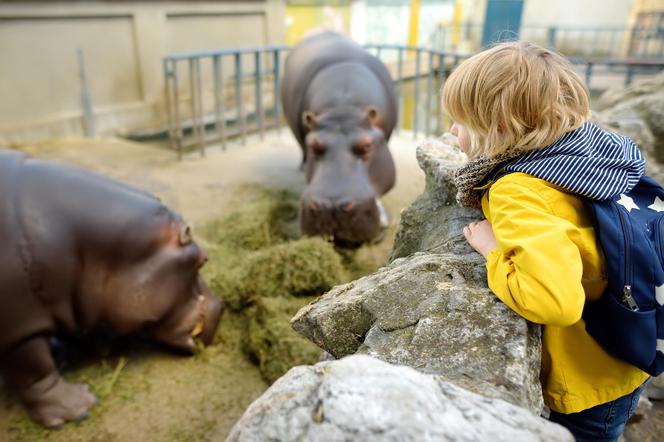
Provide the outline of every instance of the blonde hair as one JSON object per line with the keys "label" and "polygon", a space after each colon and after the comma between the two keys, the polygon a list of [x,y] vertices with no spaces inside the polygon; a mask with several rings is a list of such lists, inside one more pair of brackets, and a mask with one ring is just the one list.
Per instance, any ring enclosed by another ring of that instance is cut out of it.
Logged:
{"label": "blonde hair", "polygon": [[452,119],[466,126],[471,140],[470,157],[482,155],[490,158],[512,149],[529,150],[547,146],[567,132],[581,126],[590,116],[588,91],[583,81],[569,61],[557,53],[528,42],[510,42],[499,44],[475,55],[460,64],[447,79],[442,90],[442,102],[444,109]]}

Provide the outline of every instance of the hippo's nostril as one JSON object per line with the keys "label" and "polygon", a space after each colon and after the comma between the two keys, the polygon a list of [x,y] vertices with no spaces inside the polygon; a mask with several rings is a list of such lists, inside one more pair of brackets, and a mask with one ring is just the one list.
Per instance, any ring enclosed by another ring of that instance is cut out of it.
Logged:
{"label": "hippo's nostril", "polygon": [[347,212],[353,209],[354,205],[355,204],[351,201],[343,203],[340,204],[340,208],[344,211]]}

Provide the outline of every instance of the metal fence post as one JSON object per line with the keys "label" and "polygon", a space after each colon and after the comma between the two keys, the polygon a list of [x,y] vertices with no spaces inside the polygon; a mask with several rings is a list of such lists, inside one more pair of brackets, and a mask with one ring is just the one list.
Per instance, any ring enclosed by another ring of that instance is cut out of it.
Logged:
{"label": "metal fence post", "polygon": [[401,132],[401,127],[403,120],[403,108],[404,110],[403,101],[403,50],[400,46],[398,49],[397,47],[398,54],[397,77],[397,108],[398,114],[397,129],[397,133]]}
{"label": "metal fence post", "polygon": [[588,61],[587,64],[585,76],[586,78],[586,85],[589,90],[590,88],[590,82],[592,74],[593,64],[591,61]]}
{"label": "metal fence post", "polygon": [[195,69],[194,67],[195,61],[194,57],[189,60],[189,70],[190,104],[191,122],[192,126],[191,130],[193,135],[195,139],[198,139],[198,128],[196,116],[197,112],[196,97],[196,92],[195,75],[194,73]]}
{"label": "metal fence post", "polygon": [[167,115],[168,135],[171,147],[174,151],[176,147],[175,142],[175,132],[174,125],[175,123],[173,115],[172,85],[172,80],[173,76],[169,65],[171,61],[165,57],[163,61],[164,85],[164,101]]}
{"label": "metal fence post", "polygon": [[200,75],[200,58],[190,58],[190,77],[192,124],[192,129],[195,137],[198,139],[199,149],[201,156],[205,156],[205,127],[203,115],[201,78]]}
{"label": "metal fence post", "polygon": [[556,38],[557,28],[555,27],[549,27],[547,33],[547,46],[551,49],[555,49],[556,47]]}
{"label": "metal fence post", "polygon": [[429,137],[430,133],[431,107],[432,93],[432,86],[433,64],[433,52],[430,50],[428,50],[428,62],[427,85],[426,87],[427,91],[426,103],[425,122],[425,136]]}
{"label": "metal fence post", "polygon": [[242,68],[241,53],[235,53],[235,72],[236,76],[235,87],[235,95],[237,111],[237,122],[240,127],[241,137],[241,141],[244,146],[246,143],[246,129],[245,125],[243,104],[242,87],[242,76],[243,78]]}
{"label": "metal fence post", "polygon": [[633,67],[630,63],[627,67],[627,69],[625,81],[625,86],[629,86],[631,84],[633,77]]}
{"label": "metal fence post", "polygon": [[445,66],[445,56],[443,52],[438,52],[438,67],[437,71],[439,80],[439,85],[436,96],[437,98],[437,109],[436,128],[437,134],[440,134],[442,130],[441,126],[442,114],[442,109],[441,100],[438,94],[441,92],[446,77]]}
{"label": "metal fence post", "polygon": [[213,57],[214,94],[215,110],[215,126],[221,139],[223,149],[226,150],[225,116],[225,102],[223,80],[223,61],[220,54]]}
{"label": "metal fence post", "polygon": [[256,118],[261,140],[264,139],[264,122],[263,118],[262,97],[262,83],[261,60],[261,56],[262,54],[260,50],[255,52],[255,112]]}
{"label": "metal fence post", "polygon": [[420,48],[416,48],[416,53],[415,79],[414,103],[413,114],[413,138],[416,139],[418,130],[418,115],[419,89],[420,65],[420,56],[421,52]]}
{"label": "metal fence post", "polygon": [[79,77],[81,88],[81,101],[83,117],[83,123],[85,135],[89,137],[96,137],[96,127],[89,90],[85,68],[84,54],[82,48],[77,48],[77,56],[79,68]]}
{"label": "metal fence post", "polygon": [[183,133],[182,122],[180,116],[180,110],[179,87],[177,67],[177,60],[172,60],[172,73],[173,77],[172,81],[173,87],[173,95],[175,128],[175,143],[177,151],[178,160],[182,160],[182,151]]}
{"label": "metal fence post", "polygon": [[279,91],[280,83],[280,54],[278,48],[274,50],[273,61],[274,75],[273,73],[274,85],[274,90],[273,94],[274,104],[275,124],[277,128],[279,134],[281,133],[280,110],[280,89]]}

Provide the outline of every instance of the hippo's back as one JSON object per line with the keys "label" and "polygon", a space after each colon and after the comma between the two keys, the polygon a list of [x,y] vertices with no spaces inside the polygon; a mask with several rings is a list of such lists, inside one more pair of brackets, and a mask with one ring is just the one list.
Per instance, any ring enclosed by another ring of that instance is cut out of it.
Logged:
{"label": "hippo's back", "polygon": [[[392,80],[386,66],[376,57],[372,55],[352,40],[338,33],[327,31],[308,37],[294,47],[289,54],[285,64],[284,75],[281,86],[281,101],[286,119],[301,145],[305,132],[301,119],[302,112],[307,111],[305,98],[312,93],[307,90],[315,77],[324,70],[332,66],[344,63],[356,62],[365,66],[375,77],[374,85],[378,93],[384,94],[385,98],[386,108],[380,110],[383,115],[383,130],[388,138],[396,123],[397,109]],[[329,90],[318,91],[322,94],[334,93],[334,85],[330,85]]]}
{"label": "hippo's back", "polygon": [[140,257],[156,243],[160,227],[175,216],[152,195],[115,180],[64,163],[34,159],[15,151],[0,149],[0,236],[3,246],[0,250],[0,332],[0,354],[8,347],[31,335],[52,332],[56,327],[75,328],[77,320],[75,301],[78,273],[82,264],[80,260],[83,252],[93,250],[95,256],[112,258],[120,262]]}
{"label": "hippo's back", "polygon": [[0,248],[0,324],[0,359],[3,353],[26,337],[49,329],[52,325],[51,319],[38,298],[30,295],[29,263],[32,245],[20,216],[18,204],[21,169],[27,157],[23,154],[15,151],[0,149],[0,240],[2,244]]}

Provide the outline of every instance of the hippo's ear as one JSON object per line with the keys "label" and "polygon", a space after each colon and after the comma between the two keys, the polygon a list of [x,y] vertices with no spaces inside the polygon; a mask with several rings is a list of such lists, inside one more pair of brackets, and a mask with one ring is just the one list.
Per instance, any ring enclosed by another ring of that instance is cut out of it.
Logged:
{"label": "hippo's ear", "polygon": [[367,108],[367,117],[371,125],[374,126],[378,124],[378,110],[375,106],[371,106]]}
{"label": "hippo's ear", "polygon": [[189,225],[181,224],[178,237],[178,241],[181,246],[184,246],[189,244],[192,242],[193,238],[192,239],[191,229]]}
{"label": "hippo's ear", "polygon": [[306,111],[302,113],[302,122],[305,127],[309,130],[311,130],[315,129],[316,123],[316,114],[312,111]]}

